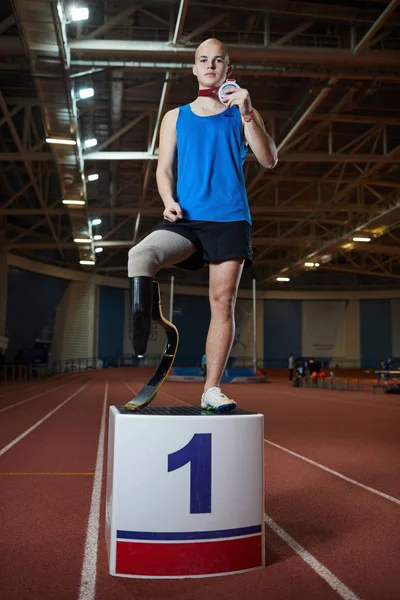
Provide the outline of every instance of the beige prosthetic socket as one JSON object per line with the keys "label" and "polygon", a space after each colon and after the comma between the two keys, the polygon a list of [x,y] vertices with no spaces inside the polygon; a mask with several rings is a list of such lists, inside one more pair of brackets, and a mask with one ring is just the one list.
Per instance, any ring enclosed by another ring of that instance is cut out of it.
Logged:
{"label": "beige prosthetic socket", "polygon": [[176,233],[165,230],[156,230],[151,233],[138,244],[129,250],[128,257],[128,277],[144,276],[154,278],[156,274],[161,268],[170,267],[177,263],[186,259],[196,250],[194,244],[184,237]]}

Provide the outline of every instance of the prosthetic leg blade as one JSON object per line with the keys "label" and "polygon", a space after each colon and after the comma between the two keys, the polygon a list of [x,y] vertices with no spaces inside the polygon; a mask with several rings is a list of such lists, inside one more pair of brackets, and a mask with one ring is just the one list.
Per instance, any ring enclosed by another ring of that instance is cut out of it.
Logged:
{"label": "prosthetic leg blade", "polygon": [[177,328],[164,317],[162,313],[160,295],[159,284],[153,280],[153,292],[152,319],[166,331],[166,343],[160,363],[150,380],[144,385],[135,398],[125,404],[125,408],[133,410],[138,410],[143,408],[149,404],[154,398],[165,379],[174,362],[179,342],[179,336]]}
{"label": "prosthetic leg blade", "polygon": [[151,327],[153,288],[153,282],[150,277],[140,276],[130,277],[131,293],[132,334],[133,349],[136,355],[141,356],[145,354],[150,333]]}

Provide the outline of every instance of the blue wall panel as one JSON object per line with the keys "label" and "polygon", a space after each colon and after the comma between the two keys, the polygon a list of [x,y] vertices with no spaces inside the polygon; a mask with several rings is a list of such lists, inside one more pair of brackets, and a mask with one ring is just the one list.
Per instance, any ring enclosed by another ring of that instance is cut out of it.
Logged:
{"label": "blue wall panel", "polygon": [[392,355],[392,334],[391,311],[391,300],[387,299],[381,299],[377,300],[360,300],[360,351],[361,367],[366,368],[380,368],[381,362]]}
{"label": "blue wall panel", "polygon": [[17,350],[24,349],[28,350],[33,348],[36,339],[40,334],[45,326],[52,317],[70,281],[11,267],[8,270],[8,288],[7,307],[6,328],[9,341],[7,352],[7,361],[13,362]]}
{"label": "blue wall panel", "polygon": [[292,353],[296,356],[300,356],[302,349],[302,305],[300,300],[264,300],[264,365],[271,367],[287,367],[289,354]]}
{"label": "blue wall panel", "polygon": [[175,364],[177,366],[200,366],[201,359],[205,351],[205,346],[210,318],[210,310],[208,297],[204,296],[175,295],[174,300],[173,322],[178,329],[180,337],[180,341]]}
{"label": "blue wall panel", "polygon": [[124,289],[100,286],[99,308],[98,339],[98,356],[103,359],[107,358],[112,359],[123,355],[124,318],[125,306]]}

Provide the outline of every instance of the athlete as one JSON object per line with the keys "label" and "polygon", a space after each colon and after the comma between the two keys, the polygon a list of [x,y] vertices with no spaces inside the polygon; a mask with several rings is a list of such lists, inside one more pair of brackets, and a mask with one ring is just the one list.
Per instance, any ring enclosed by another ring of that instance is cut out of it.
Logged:
{"label": "athlete", "polygon": [[[235,329],[234,314],[237,292],[243,267],[252,263],[251,218],[244,182],[243,163],[249,146],[262,167],[272,168],[278,163],[276,145],[266,131],[261,115],[253,108],[249,92],[243,88],[229,88],[222,103],[217,92],[232,72],[226,47],[217,39],[208,39],[196,49],[193,73],[198,82],[199,95],[193,102],[167,112],[161,124],[157,173],[158,190],[164,204],[163,221],[153,232],[129,251],[128,275],[131,280],[133,312],[133,344],[135,353],[144,354],[150,329],[150,302],[153,278],[161,268],[175,265],[192,270],[209,264],[209,294],[211,317],[206,344],[207,374],[201,401],[201,408],[227,412],[237,405],[221,391],[220,383],[233,342]],[[175,161],[177,165],[177,180],[175,186],[174,177]]]}

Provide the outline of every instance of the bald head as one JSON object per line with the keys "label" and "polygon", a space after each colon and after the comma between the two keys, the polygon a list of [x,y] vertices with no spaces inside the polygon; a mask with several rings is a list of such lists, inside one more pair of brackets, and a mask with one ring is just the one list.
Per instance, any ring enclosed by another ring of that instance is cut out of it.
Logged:
{"label": "bald head", "polygon": [[224,59],[227,65],[229,62],[229,55],[227,50],[224,45],[220,40],[213,38],[209,38],[200,44],[197,48],[195,54],[195,63],[198,59],[202,54],[202,53],[210,51],[211,48],[216,50]]}

